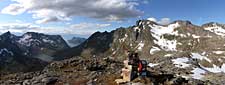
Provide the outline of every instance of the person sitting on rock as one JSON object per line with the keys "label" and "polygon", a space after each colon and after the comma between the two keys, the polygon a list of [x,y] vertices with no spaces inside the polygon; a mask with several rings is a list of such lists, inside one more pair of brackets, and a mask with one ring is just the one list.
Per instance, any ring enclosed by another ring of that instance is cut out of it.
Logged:
{"label": "person sitting on rock", "polygon": [[130,55],[129,65],[132,65],[131,77],[131,81],[132,80],[138,77],[138,66],[139,60],[138,53],[132,53],[131,57]]}

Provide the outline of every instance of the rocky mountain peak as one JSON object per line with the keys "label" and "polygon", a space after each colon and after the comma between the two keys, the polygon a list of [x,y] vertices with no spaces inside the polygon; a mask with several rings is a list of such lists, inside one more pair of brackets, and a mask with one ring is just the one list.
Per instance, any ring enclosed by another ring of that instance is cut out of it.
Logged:
{"label": "rocky mountain peak", "polygon": [[146,25],[150,25],[157,24],[156,22],[148,20],[140,20],[136,21],[136,26]]}
{"label": "rocky mountain peak", "polygon": [[13,33],[12,35],[10,31],[7,32],[2,34],[1,37],[5,39],[10,39],[15,37],[15,35]]}
{"label": "rocky mountain peak", "polygon": [[177,20],[173,22],[170,24],[177,23],[182,26],[194,25],[190,22],[192,21],[184,20]]}
{"label": "rocky mountain peak", "polygon": [[68,40],[68,43],[70,47],[74,47],[82,43],[86,40],[86,38],[76,37],[71,38],[73,39]]}
{"label": "rocky mountain peak", "polygon": [[11,35],[11,33],[12,32],[8,31],[4,33],[2,34],[4,35]]}
{"label": "rocky mountain peak", "polygon": [[202,27],[225,27],[225,24],[221,24],[216,22],[208,22],[210,23],[203,24]]}
{"label": "rocky mountain peak", "polygon": [[41,33],[32,32],[28,32],[26,33],[21,36],[18,37],[20,37],[18,42],[21,44],[28,46],[41,46],[45,47],[61,49],[61,48],[65,49],[70,47],[66,44],[65,45],[66,41],[59,35],[48,35]]}
{"label": "rocky mountain peak", "polygon": [[[8,32],[6,32],[0,36],[0,72],[3,71],[5,71],[2,73],[9,72],[21,72],[25,71],[38,70],[43,69],[44,66],[48,64],[46,63],[49,62],[53,60],[54,59],[52,56],[55,52],[61,50],[68,49],[69,47],[65,41],[61,36],[57,35],[48,35],[40,33],[30,32],[28,32],[24,34],[21,36],[17,36]],[[18,71],[14,69],[17,69],[20,68]]]}

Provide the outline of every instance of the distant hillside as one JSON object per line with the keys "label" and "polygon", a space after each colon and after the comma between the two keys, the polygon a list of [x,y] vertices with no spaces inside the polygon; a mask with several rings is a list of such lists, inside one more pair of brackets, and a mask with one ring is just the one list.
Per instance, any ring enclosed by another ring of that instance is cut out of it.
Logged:
{"label": "distant hillside", "polygon": [[68,40],[68,45],[69,43],[70,47],[74,47],[79,45],[85,41],[86,39],[85,38],[77,37],[73,37],[72,39]]}
{"label": "distant hillside", "polygon": [[1,35],[0,36],[0,73],[6,73],[15,72],[40,70],[41,69],[49,62],[53,60],[55,58],[51,57],[56,51],[58,51],[70,48],[69,47],[66,43],[61,36],[57,35],[47,35],[39,33],[30,32],[26,33],[21,36],[17,36],[8,32],[5,33]]}

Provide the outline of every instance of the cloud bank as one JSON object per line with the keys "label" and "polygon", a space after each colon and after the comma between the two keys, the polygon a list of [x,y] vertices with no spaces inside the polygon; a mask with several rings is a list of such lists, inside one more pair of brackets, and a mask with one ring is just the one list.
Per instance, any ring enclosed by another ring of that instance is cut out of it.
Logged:
{"label": "cloud bank", "polygon": [[72,34],[76,35],[89,36],[93,33],[102,29],[109,27],[112,24],[101,24],[89,23],[85,23],[73,24],[67,27],[43,27],[36,25],[28,23],[11,23],[9,24],[1,24],[0,27],[0,33],[3,33],[9,31],[15,33],[19,33],[32,32],[36,32],[48,34],[58,34],[62,35],[67,34]]}
{"label": "cloud bank", "polygon": [[37,19],[36,23],[42,23],[53,22],[69,20],[73,17],[79,16],[97,19],[109,21],[119,21],[128,18],[137,17],[143,14],[143,12],[137,9],[136,6],[139,5],[138,1],[132,0],[43,0],[45,1],[39,0],[11,0],[13,3],[4,8],[1,12],[5,14],[18,15],[26,12],[27,13],[31,13],[33,18]]}

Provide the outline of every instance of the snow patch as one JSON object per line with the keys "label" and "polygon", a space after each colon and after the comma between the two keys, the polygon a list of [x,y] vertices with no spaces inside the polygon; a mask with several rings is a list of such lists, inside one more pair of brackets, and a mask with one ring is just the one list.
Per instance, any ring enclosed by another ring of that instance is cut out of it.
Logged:
{"label": "snow patch", "polygon": [[221,36],[225,36],[225,29],[215,24],[214,23],[212,27],[208,27],[204,28],[204,29],[214,33]]}
{"label": "snow patch", "polygon": [[20,39],[18,42],[23,43],[25,43],[29,41],[29,40],[32,36],[27,34],[25,35],[21,38]]}
{"label": "snow patch", "polygon": [[21,44],[22,45],[28,46],[28,47],[32,45],[32,42],[36,42],[34,43],[38,45],[41,43],[40,41],[36,39],[32,39],[32,36],[28,34],[24,35],[22,35],[24,36],[17,41],[17,42]]}
{"label": "snow patch", "polygon": [[144,48],[144,43],[141,41],[138,45],[138,50],[141,51],[142,51],[143,46]]}
{"label": "snow patch", "polygon": [[225,51],[213,51],[213,53],[218,54],[224,54],[225,52]]}
{"label": "snow patch", "polygon": [[154,25],[150,25],[148,26],[152,28],[150,31],[152,32],[152,36],[157,40],[154,40],[154,43],[158,45],[163,49],[167,51],[176,51],[176,50],[177,41],[175,40],[168,40],[163,37],[164,34],[173,35],[179,35],[177,30],[176,32],[175,29],[176,28],[180,26],[178,23],[174,23],[176,24],[171,24],[167,26],[161,26],[153,24]]}
{"label": "snow patch", "polygon": [[172,54],[168,54],[164,55],[164,57],[170,57],[174,55]]}
{"label": "snow patch", "polygon": [[148,26],[152,28],[151,31],[153,33],[156,35],[160,36],[164,34],[178,35],[178,31],[174,31],[176,27],[177,29],[180,25],[177,23],[173,24],[171,24],[166,27],[153,24],[154,25],[150,25]]}
{"label": "snow patch", "polygon": [[140,28],[138,27],[134,27],[135,28],[133,28],[135,32],[136,30]]}
{"label": "snow patch", "polygon": [[202,52],[202,55],[206,55],[206,52]]}
{"label": "snow patch", "polygon": [[199,38],[201,37],[194,34],[191,36],[194,38]]}
{"label": "snow patch", "polygon": [[192,34],[188,33],[186,34],[189,36]]}
{"label": "snow patch", "polygon": [[191,65],[186,63],[190,60],[188,58],[184,57],[182,58],[172,59],[174,65],[175,63],[175,66],[181,68],[185,68],[190,66]]}
{"label": "snow patch", "polygon": [[222,72],[225,73],[225,64],[224,64],[220,67],[213,64],[213,68],[203,67],[205,69],[209,71],[209,72],[218,73]]}
{"label": "snow patch", "polygon": [[180,43],[176,43],[179,45],[183,45],[183,44],[179,42]]}
{"label": "snow patch", "polygon": [[203,68],[193,68],[195,69],[191,71],[191,72],[195,73],[191,75],[193,79],[194,78],[195,79],[199,79],[203,78],[205,73],[207,72],[218,73],[222,72],[225,73],[225,64],[224,64],[220,67],[213,64],[213,67],[211,68],[200,66]]}
{"label": "snow patch", "polygon": [[176,49],[177,41],[175,40],[168,40],[163,38],[161,39],[157,40],[159,41],[154,40],[154,43],[158,44],[161,48],[167,51],[178,51]]}
{"label": "snow patch", "polygon": [[9,49],[4,48],[2,49],[0,49],[0,54],[1,54],[5,55],[2,53],[6,53],[5,52],[11,55],[12,57],[14,55],[13,52],[8,50]]}
{"label": "snow patch", "polygon": [[184,34],[179,34],[179,36],[183,38],[188,37]]}
{"label": "snow patch", "polygon": [[149,63],[148,66],[150,67],[154,67],[158,65],[159,65],[159,63],[153,64],[155,63]]}
{"label": "snow patch", "polygon": [[43,42],[48,43],[54,43],[54,41],[47,39],[43,39],[42,38]]}
{"label": "snow patch", "polygon": [[125,37],[121,39],[119,39],[119,42],[124,42],[125,40],[128,36],[129,35],[125,34]]}
{"label": "snow patch", "polygon": [[209,62],[212,62],[210,59],[205,56],[203,56],[198,53],[192,53],[192,58],[203,60],[204,59]]}
{"label": "snow patch", "polygon": [[191,74],[192,78],[197,79],[201,79],[205,76],[203,75],[207,72],[205,70],[198,68],[193,68],[195,69],[190,72],[193,72],[192,76]]}
{"label": "snow patch", "polygon": [[157,47],[153,46],[150,50],[150,54],[154,54],[156,52],[161,50]]}
{"label": "snow patch", "polygon": [[222,62],[224,61],[220,58],[219,57],[218,61]]}

